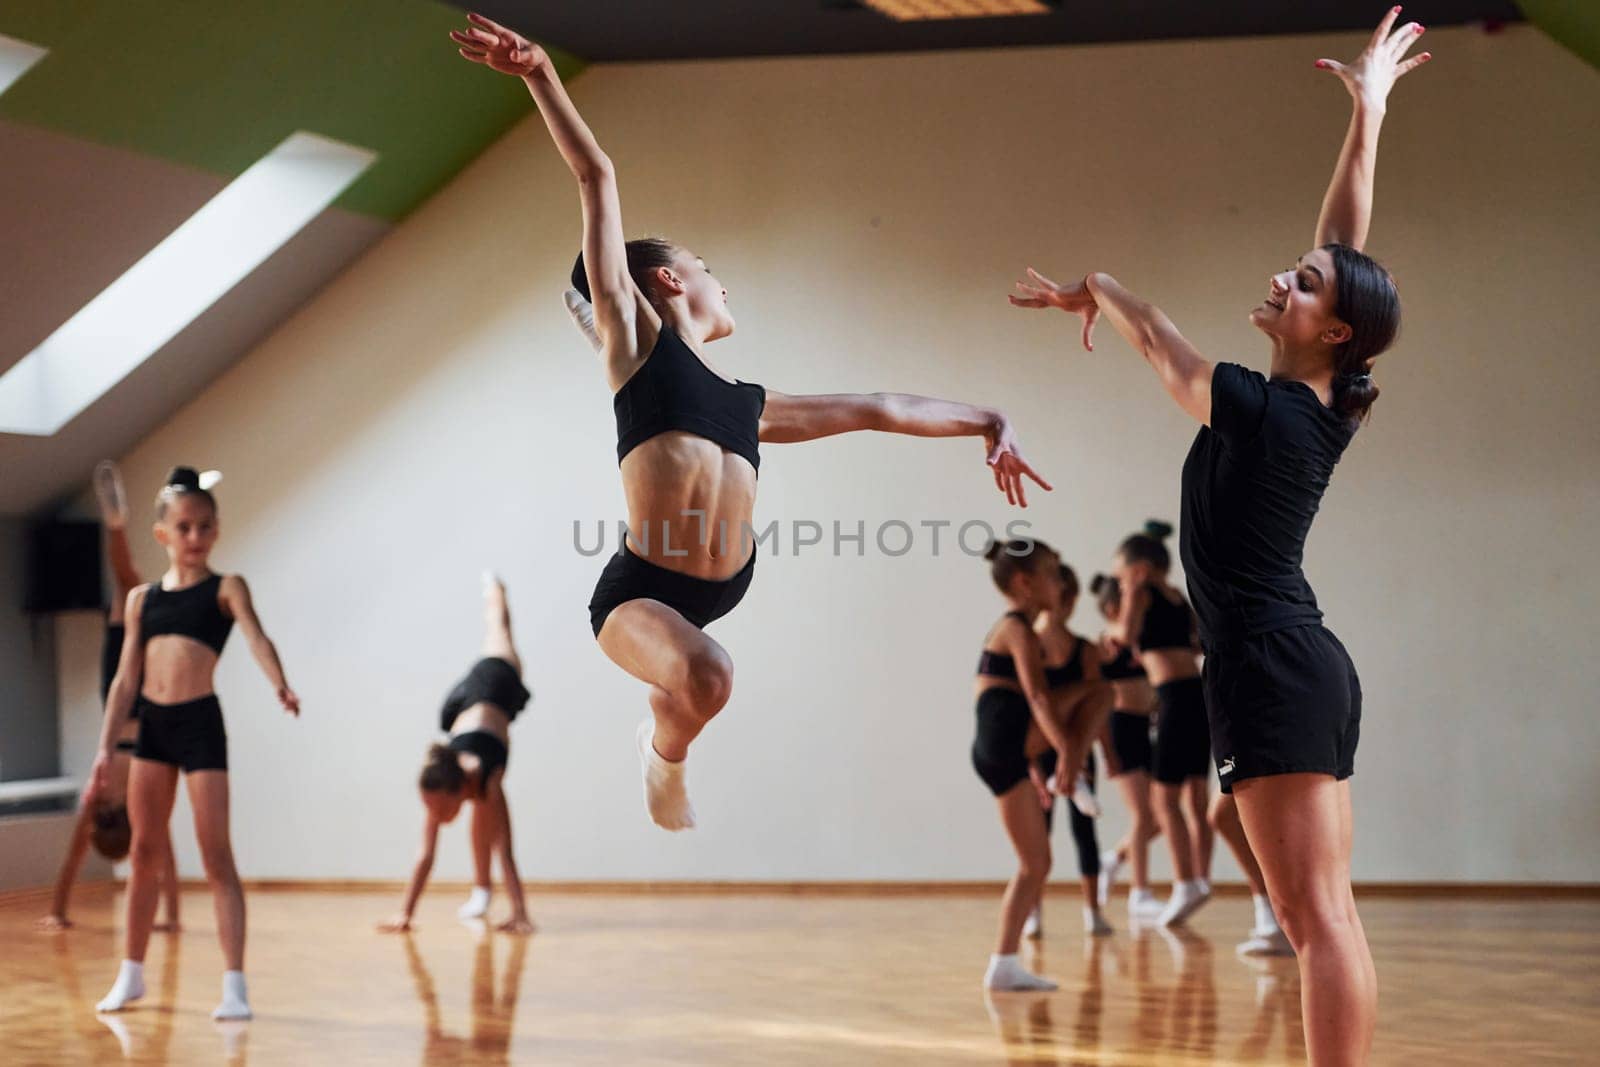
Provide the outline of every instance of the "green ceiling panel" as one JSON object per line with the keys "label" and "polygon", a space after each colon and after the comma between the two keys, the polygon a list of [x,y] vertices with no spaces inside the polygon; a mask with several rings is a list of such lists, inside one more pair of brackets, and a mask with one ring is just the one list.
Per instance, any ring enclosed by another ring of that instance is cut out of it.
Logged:
{"label": "green ceiling panel", "polygon": [[[378,162],[334,206],[392,221],[404,216],[531,110],[532,102],[521,83],[460,60],[446,34],[465,22],[460,9],[423,0],[40,0],[6,0],[0,4],[0,32],[48,48],[50,53],[0,97],[0,116],[232,177],[240,173],[293,131],[300,128],[378,151]],[[563,78],[582,70],[580,60],[552,50]]]}
{"label": "green ceiling panel", "polygon": [[1518,0],[1524,15],[1557,41],[1592,65],[1600,69],[1600,4],[1592,0]]}

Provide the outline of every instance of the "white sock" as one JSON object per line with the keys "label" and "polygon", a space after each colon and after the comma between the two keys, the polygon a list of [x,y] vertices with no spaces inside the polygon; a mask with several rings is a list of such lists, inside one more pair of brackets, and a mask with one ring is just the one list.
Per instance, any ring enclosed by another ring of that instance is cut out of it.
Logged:
{"label": "white sock", "polygon": [[1010,991],[1052,991],[1058,988],[1057,982],[1035,975],[1024,968],[1017,954],[992,954],[984,979],[984,987],[991,990]]}
{"label": "white sock", "polygon": [[1266,936],[1281,929],[1276,919],[1269,897],[1263,894],[1252,895],[1254,910],[1254,927],[1252,931],[1252,936]]}
{"label": "white sock", "polygon": [[489,907],[491,896],[491,886],[476,885],[471,889],[467,901],[458,908],[458,917],[463,920],[480,919],[485,915]]}
{"label": "white sock", "polygon": [[121,963],[118,975],[110,991],[96,1006],[96,1012],[114,1012],[122,1010],[128,1004],[141,998],[145,992],[143,976],[143,963],[125,959]]}
{"label": "white sock", "polygon": [[1086,905],[1083,909],[1084,928],[1086,933],[1095,936],[1109,936],[1115,931],[1104,918],[1098,908],[1090,907]]}
{"label": "white sock", "polygon": [[1128,905],[1130,916],[1140,918],[1154,918],[1159,916],[1163,909],[1163,905],[1156,897],[1152,889],[1148,887],[1139,888],[1135,887],[1129,890]]}
{"label": "white sock", "polygon": [[1158,919],[1159,925],[1166,926],[1185,921],[1205,902],[1206,898],[1201,891],[1200,879],[1174,881],[1171,894]]}
{"label": "white sock", "polygon": [[1115,882],[1121,866],[1121,862],[1115,849],[1100,852],[1100,870],[1097,881],[1097,901],[1100,907],[1104,907],[1108,904],[1110,891]]}
{"label": "white sock", "polygon": [[1086,776],[1081,775],[1076,779],[1070,800],[1076,809],[1085,816],[1092,819],[1101,816],[1101,807],[1090,787]]}
{"label": "white sock", "polygon": [[222,984],[222,1001],[212,1013],[213,1020],[249,1019],[253,1016],[248,1001],[243,971],[230,971],[224,972]]}
{"label": "white sock", "polygon": [[1212,893],[1212,887],[1208,878],[1202,876],[1195,879],[1194,881],[1199,888],[1202,896],[1209,897]]}
{"label": "white sock", "polygon": [[1042,910],[1041,905],[1036,905],[1026,918],[1022,933],[1025,938],[1036,939],[1042,936]]}
{"label": "white sock", "polygon": [[672,762],[665,759],[656,752],[653,745],[654,723],[647,719],[638,728],[636,738],[644,781],[646,805],[651,818],[658,826],[670,831],[679,831],[694,828],[695,816],[687,794],[685,780],[685,761]]}
{"label": "white sock", "polygon": [[1245,956],[1294,956],[1294,951],[1285,934],[1279,928],[1269,932],[1261,931],[1253,931],[1248,939],[1236,946],[1236,953]]}

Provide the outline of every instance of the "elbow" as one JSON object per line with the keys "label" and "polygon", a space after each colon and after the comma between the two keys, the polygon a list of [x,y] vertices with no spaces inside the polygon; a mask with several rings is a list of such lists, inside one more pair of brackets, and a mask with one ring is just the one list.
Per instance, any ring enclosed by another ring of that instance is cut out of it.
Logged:
{"label": "elbow", "polygon": [[614,180],[614,169],[610,159],[604,152],[597,152],[594,156],[585,159],[572,168],[581,186],[588,187],[599,186]]}

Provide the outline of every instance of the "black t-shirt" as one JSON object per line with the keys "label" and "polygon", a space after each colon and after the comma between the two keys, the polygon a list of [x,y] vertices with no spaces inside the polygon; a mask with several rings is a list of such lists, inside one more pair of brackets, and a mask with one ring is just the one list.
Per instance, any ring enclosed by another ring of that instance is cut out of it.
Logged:
{"label": "black t-shirt", "polygon": [[1319,623],[1322,616],[1302,569],[1304,544],[1334,468],[1354,434],[1356,423],[1324,406],[1313,389],[1301,382],[1272,380],[1237,364],[1221,363],[1214,368],[1210,427],[1201,427],[1183,467],[1180,550],[1192,602],[1199,618],[1205,647],[1294,626]]}

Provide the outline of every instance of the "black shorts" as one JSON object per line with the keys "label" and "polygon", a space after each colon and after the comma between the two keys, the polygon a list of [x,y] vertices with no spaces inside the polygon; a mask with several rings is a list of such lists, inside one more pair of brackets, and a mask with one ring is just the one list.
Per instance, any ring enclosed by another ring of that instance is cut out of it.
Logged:
{"label": "black shorts", "polygon": [[1350,657],[1335,635],[1319,625],[1295,627],[1223,644],[1207,655],[1204,669],[1206,700],[1210,717],[1212,745],[1222,791],[1228,794],[1234,783],[1247,778],[1290,773],[1326,773],[1341,781],[1352,775],[1360,725],[1362,696],[1359,678]]}
{"label": "black shorts", "polygon": [[441,710],[441,731],[448,733],[459,715],[465,710],[479,703],[488,703],[500,709],[513,721],[530,700],[531,693],[523,684],[516,668],[508,661],[499,657],[485,657],[478,660],[447,696]]}
{"label": "black shorts", "polygon": [[[117,673],[126,632],[125,625],[107,622],[101,653],[101,678],[102,706],[106,703],[111,685]],[[133,714],[137,718],[137,704]]]}
{"label": "black shorts", "polygon": [[150,701],[141,695],[135,703],[140,725],[134,757],[176,766],[187,772],[228,769],[227,741],[220,705],[214,694],[176,705],[163,705]]}
{"label": "black shorts", "polygon": [[979,777],[995,796],[1001,796],[1029,777],[1026,744],[1032,716],[1026,697],[1014,690],[995,685],[979,693],[976,706],[976,734],[971,749],[972,764]]}
{"label": "black shorts", "polygon": [[1211,749],[1205,692],[1201,679],[1197,677],[1163,684],[1156,688],[1158,700],[1150,776],[1161,784],[1178,785],[1193,777],[1204,777],[1209,773]]}
{"label": "black shorts", "polygon": [[1142,770],[1149,771],[1152,765],[1151,717],[1147,714],[1113,710],[1109,719],[1110,736],[1113,750],[1121,769],[1118,773]]}
{"label": "black shorts", "polygon": [[731,578],[720,581],[701,579],[661,567],[636,555],[625,544],[604,567],[589,604],[592,629],[597,638],[610,612],[620,605],[634,599],[652,599],[670,606],[697,628],[702,628],[732,611],[745,596],[752,581],[756,555],[754,550],[745,566]]}

